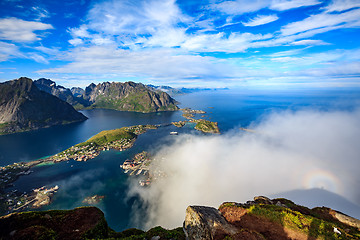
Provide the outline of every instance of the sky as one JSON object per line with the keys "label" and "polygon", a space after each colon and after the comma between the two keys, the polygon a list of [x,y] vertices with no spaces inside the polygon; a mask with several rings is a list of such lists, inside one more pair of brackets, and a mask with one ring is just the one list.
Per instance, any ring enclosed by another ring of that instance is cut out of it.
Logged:
{"label": "sky", "polygon": [[148,84],[193,87],[240,87],[273,88],[360,88],[360,0],[234,0],[230,1],[216,0],[117,0],[97,1],[83,0],[79,1],[69,0],[58,1],[38,0],[29,1],[17,0],[0,0],[0,82],[18,78],[24,76],[34,79],[49,78],[66,87],[78,86],[83,87],[93,82],[98,83],[106,81],[133,81]]}

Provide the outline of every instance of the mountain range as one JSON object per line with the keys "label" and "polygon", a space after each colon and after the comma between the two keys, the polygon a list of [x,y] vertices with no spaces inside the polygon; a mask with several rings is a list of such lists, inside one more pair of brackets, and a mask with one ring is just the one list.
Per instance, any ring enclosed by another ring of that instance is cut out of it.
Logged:
{"label": "mountain range", "polygon": [[97,85],[93,83],[88,86],[84,90],[81,88],[73,88],[69,89],[59,85],[57,85],[53,80],[41,78],[34,82],[39,89],[58,97],[72,105],[77,109],[92,108],[104,108],[125,111],[131,111],[147,113],[149,112],[168,111],[173,111],[178,110],[177,103],[170,95],[162,91],[151,88],[141,83],[127,82],[122,83],[120,82],[106,82],[98,84]]}
{"label": "mountain range", "polygon": [[127,82],[123,83],[119,82],[106,82],[95,85],[93,83],[84,89],[80,88],[73,88],[71,89],[58,85],[52,80],[43,78],[33,81],[30,78],[22,77],[18,79],[0,83],[0,134],[6,134],[30,130],[62,124],[86,120],[85,116],[75,110],[98,108],[112,109],[122,111],[132,111],[145,113],[163,111],[175,111],[179,109],[176,105],[179,104],[170,95],[162,91],[147,86],[141,83]]}
{"label": "mountain range", "polygon": [[56,125],[82,121],[88,119],[84,115],[78,112],[68,103],[52,95],[38,89],[38,88],[31,79],[23,77],[16,80],[8,81],[0,84],[0,134],[5,134],[36,129]]}

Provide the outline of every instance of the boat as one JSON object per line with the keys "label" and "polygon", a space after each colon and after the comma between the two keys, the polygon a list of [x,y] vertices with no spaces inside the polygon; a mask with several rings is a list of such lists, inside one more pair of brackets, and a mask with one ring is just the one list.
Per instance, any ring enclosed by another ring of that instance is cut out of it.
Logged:
{"label": "boat", "polygon": [[170,132],[170,135],[178,135],[178,132],[177,132],[173,131],[175,132]]}

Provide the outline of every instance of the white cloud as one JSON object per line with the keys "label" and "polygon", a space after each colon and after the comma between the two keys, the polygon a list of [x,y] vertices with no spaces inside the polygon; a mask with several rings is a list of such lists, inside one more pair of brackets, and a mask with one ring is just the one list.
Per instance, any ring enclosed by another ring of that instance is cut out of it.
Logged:
{"label": "white cloud", "polygon": [[50,17],[50,13],[45,9],[38,6],[36,7],[32,7],[31,9],[36,15],[37,16],[35,20],[37,20],[38,21],[43,19],[44,18],[48,18]]}
{"label": "white cloud", "polygon": [[313,46],[324,45],[329,45],[329,43],[327,43],[321,40],[316,40],[307,39],[303,40],[297,41],[291,43],[291,45],[309,45]]}
{"label": "white cloud", "polygon": [[271,0],[273,1],[267,0],[235,0],[233,1],[226,1],[219,3],[212,4],[211,7],[212,9],[220,11],[227,14],[234,15],[242,15],[240,14],[255,12],[264,8],[268,8],[279,11],[283,11],[291,9],[309,6],[317,5],[323,3],[318,0]]}
{"label": "white cloud", "polygon": [[40,40],[40,37],[33,31],[39,31],[44,30],[53,29],[52,25],[39,22],[29,21],[25,21],[20,19],[14,18],[2,18],[4,19],[0,19],[0,39],[9,40],[17,42],[31,42],[35,41]]}
{"label": "white cloud", "polygon": [[273,22],[279,19],[280,18],[276,15],[265,15],[267,16],[261,15],[257,15],[255,18],[251,19],[247,22],[245,22],[241,23],[245,26],[257,26],[262,25]]}
{"label": "white cloud", "polygon": [[244,13],[256,12],[257,11],[268,6],[269,6],[270,2],[267,0],[238,0],[234,1],[226,1],[219,3],[211,5],[212,9],[220,11],[227,14],[234,15],[240,15]]}
{"label": "white cloud", "polygon": [[339,12],[347,10],[354,8],[359,8],[360,6],[360,1],[358,0],[333,0],[326,8],[325,6],[325,10],[329,12]]}
{"label": "white cloud", "polygon": [[309,6],[317,5],[322,3],[321,1],[317,0],[273,0],[271,4],[270,8],[274,10],[283,11],[291,9]]}
{"label": "white cloud", "polygon": [[26,58],[31,59],[39,63],[41,63],[48,64],[49,62],[45,57],[37,53],[33,53],[35,52],[31,53],[27,53]]}
{"label": "white cloud", "polygon": [[231,33],[228,37],[223,33],[216,34],[204,34],[192,36],[187,39],[181,46],[182,48],[187,49],[191,51],[206,52],[227,52],[229,53],[242,52],[253,46],[253,43],[257,41],[272,38],[272,34],[268,34],[262,35],[263,34],[241,33],[243,34],[235,33]]}
{"label": "white cloud", "polygon": [[[358,144],[358,137],[360,133],[360,111],[348,112],[331,111],[327,112],[318,112],[313,110],[294,112],[283,112],[275,113],[263,118],[259,124],[249,127],[255,130],[256,134],[243,132],[236,130],[217,136],[179,136],[173,145],[162,145],[154,159],[164,159],[153,163],[166,172],[167,176],[153,182],[149,188],[142,188],[138,186],[138,180],[134,180],[129,192],[130,196],[138,195],[146,205],[146,209],[137,209],[133,216],[139,213],[143,216],[145,210],[148,216],[146,228],[160,225],[169,228],[180,226],[184,219],[184,211],[188,205],[204,205],[217,207],[223,202],[228,201],[245,202],[258,195],[268,195],[296,189],[323,188],[360,204],[358,184],[360,180],[358,172],[360,165],[358,158],[360,151]],[[345,212],[351,216],[352,212]]]}
{"label": "white cloud", "polygon": [[75,28],[71,28],[67,31],[71,34],[72,37],[77,38],[90,38],[91,36],[88,31],[88,30],[87,26],[83,24],[83,25],[79,26],[81,27]]}
{"label": "white cloud", "polygon": [[46,69],[37,72],[42,73],[66,73],[89,74],[114,74],[119,77],[141,77],[153,79],[165,79],[169,81],[174,81],[191,79],[196,78],[208,79],[227,78],[235,76],[242,70],[228,64],[224,61],[211,57],[203,57],[184,53],[180,50],[170,49],[156,49],[137,51],[119,49],[114,46],[93,46],[89,47],[77,47],[62,60],[67,60],[72,62],[60,68]]}
{"label": "white cloud", "polygon": [[72,45],[77,46],[83,44],[83,40],[78,38],[74,38],[74,39],[69,40],[69,43]]}
{"label": "white cloud", "polygon": [[132,35],[153,33],[162,28],[168,28],[175,25],[180,22],[189,21],[188,17],[184,16],[178,6],[176,5],[175,0],[163,0],[137,1],[136,3],[129,1],[117,1],[114,0],[96,4],[89,12],[88,16],[89,26],[92,29],[106,34],[119,35],[128,34]]}
{"label": "white cloud", "polygon": [[305,33],[310,32],[309,36],[310,35],[314,35],[318,33],[325,32],[333,29],[350,27],[355,27],[360,26],[360,9],[357,9],[339,14],[322,13],[315,15],[313,15],[301,21],[290,23],[282,27],[281,30],[282,35],[286,36],[301,33]]}
{"label": "white cloud", "polygon": [[0,41],[0,62],[6,61],[7,60],[12,57],[19,56],[21,56],[21,52],[20,54],[18,47],[16,45],[7,43]]}

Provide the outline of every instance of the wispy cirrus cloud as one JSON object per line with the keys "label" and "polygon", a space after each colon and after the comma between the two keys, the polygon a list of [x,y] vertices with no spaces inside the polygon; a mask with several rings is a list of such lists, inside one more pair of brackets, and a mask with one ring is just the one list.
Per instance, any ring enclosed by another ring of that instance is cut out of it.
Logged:
{"label": "wispy cirrus cloud", "polygon": [[324,8],[327,12],[339,12],[355,8],[359,8],[360,6],[360,1],[356,0],[333,0],[329,5]]}
{"label": "wispy cirrus cloud", "polygon": [[36,19],[35,20],[39,21],[45,18],[48,18],[52,15],[44,8],[42,8],[38,6],[36,6],[31,8],[31,12],[32,10],[36,16]]}
{"label": "wispy cirrus cloud", "polygon": [[313,35],[335,29],[351,27],[360,27],[360,9],[356,9],[354,10],[338,14],[322,13],[311,16],[303,20],[295,22],[290,23],[286,25],[281,28],[281,32],[284,36],[297,34],[302,33],[314,33]]}
{"label": "wispy cirrus cloud", "polygon": [[41,37],[33,31],[42,31],[46,30],[53,29],[52,25],[39,22],[31,21],[26,21],[16,18],[4,18],[0,20],[0,39],[4,40],[8,40],[16,42],[31,42],[36,41],[41,39]]}
{"label": "wispy cirrus cloud", "polygon": [[181,50],[172,49],[163,49],[136,51],[132,51],[123,49],[119,49],[115,46],[92,46],[90,47],[81,47],[75,49],[64,56],[64,60],[71,60],[72,62],[64,66],[58,68],[46,69],[37,72],[42,73],[61,73],[114,74],[119,77],[133,77],[173,81],[175,82],[179,80],[188,81],[193,81],[190,79],[217,79],[218,77],[229,78],[239,75],[235,72],[240,72],[239,68],[229,65],[225,61],[212,57],[205,57],[181,53]]}
{"label": "wispy cirrus cloud", "polygon": [[255,18],[251,19],[247,22],[242,22],[242,25],[251,27],[256,26],[267,24],[275,21],[279,19],[280,18],[276,15],[257,15]]}
{"label": "wispy cirrus cloud", "polygon": [[265,0],[235,0],[233,1],[224,1],[220,3],[216,3],[212,5],[212,9],[217,10],[224,13],[234,15],[240,15],[244,13],[250,13],[255,12],[262,9],[267,8],[278,11],[283,11],[303,7],[311,6],[321,4],[322,2],[318,0],[271,0],[273,1]]}
{"label": "wispy cirrus cloud", "polygon": [[270,8],[274,10],[283,11],[292,9],[297,8],[310,6],[317,5],[322,3],[322,1],[316,0],[273,0],[271,4]]}
{"label": "wispy cirrus cloud", "polygon": [[21,57],[22,55],[19,50],[19,49],[16,45],[9,43],[1,42],[0,40],[0,62],[6,61],[7,60],[12,57]]}
{"label": "wispy cirrus cloud", "polygon": [[295,46],[302,45],[316,46],[325,45],[329,45],[329,43],[325,42],[322,40],[304,39],[306,40],[301,40],[292,42],[291,45],[297,45]]}

